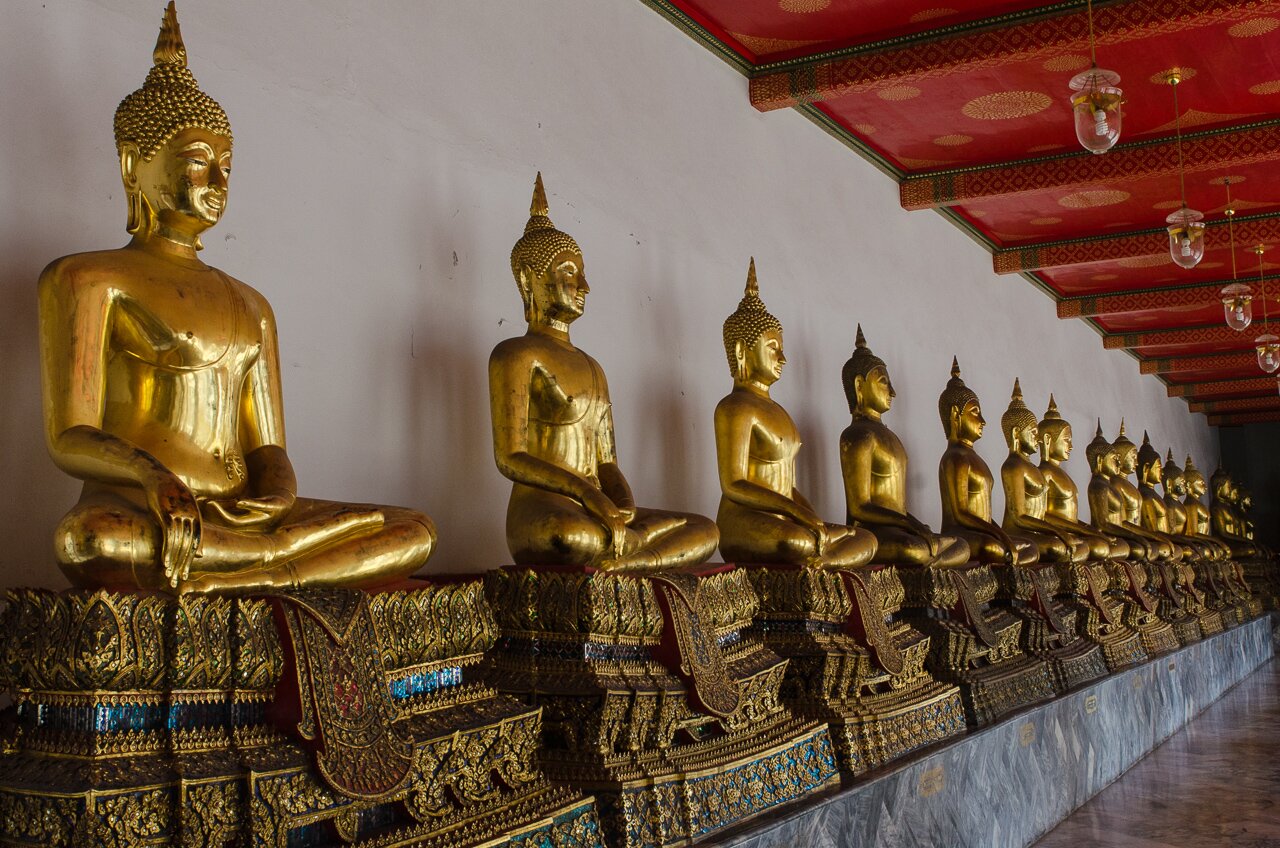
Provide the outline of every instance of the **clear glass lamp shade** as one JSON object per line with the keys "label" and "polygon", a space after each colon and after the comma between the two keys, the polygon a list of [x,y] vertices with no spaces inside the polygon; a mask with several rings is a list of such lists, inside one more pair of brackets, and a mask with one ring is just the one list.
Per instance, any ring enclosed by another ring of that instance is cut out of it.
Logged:
{"label": "clear glass lamp shade", "polygon": [[1250,287],[1244,284],[1236,283],[1222,289],[1220,295],[1223,305],[1226,324],[1234,330],[1242,331],[1248,328],[1252,321],[1252,291]]}
{"label": "clear glass lamp shade", "polygon": [[1274,373],[1280,369],[1280,337],[1269,333],[1258,337],[1255,341],[1258,365],[1266,373]]}
{"label": "clear glass lamp shade", "polygon": [[1202,222],[1203,214],[1195,210],[1184,207],[1167,216],[1170,255],[1175,263],[1181,267],[1188,269],[1194,268],[1203,258],[1205,248],[1204,235],[1205,226]]}
{"label": "clear glass lamp shade", "polygon": [[1120,76],[1112,71],[1094,67],[1074,76],[1069,84],[1077,138],[1084,148],[1095,154],[1105,153],[1117,143],[1121,134],[1123,91],[1115,85],[1119,82]]}

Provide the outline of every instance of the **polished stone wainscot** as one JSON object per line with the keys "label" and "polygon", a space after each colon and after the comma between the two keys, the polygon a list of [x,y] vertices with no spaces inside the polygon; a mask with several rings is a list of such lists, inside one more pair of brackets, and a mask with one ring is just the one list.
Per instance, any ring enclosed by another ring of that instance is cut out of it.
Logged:
{"label": "polished stone wainscot", "polygon": [[756,822],[751,828],[731,832],[703,845],[721,848],[836,848],[889,848],[923,845],[1021,848],[1035,841],[1273,655],[1270,617],[1263,617],[1102,680],[1025,711],[929,753],[910,758],[805,807]]}

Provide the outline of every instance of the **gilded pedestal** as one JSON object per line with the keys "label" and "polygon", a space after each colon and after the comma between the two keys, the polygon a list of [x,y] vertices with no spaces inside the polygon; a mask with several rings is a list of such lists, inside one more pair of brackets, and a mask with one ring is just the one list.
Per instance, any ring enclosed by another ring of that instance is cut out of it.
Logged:
{"label": "gilded pedestal", "polygon": [[936,681],[926,668],[930,639],[899,617],[904,591],[895,566],[864,566],[845,574],[831,569],[762,565],[740,565],[750,576],[761,603],[755,627],[767,647],[789,660],[782,695],[797,713],[829,724],[843,771],[855,775],[883,765],[911,751],[945,739],[965,729],[965,714],[960,692],[954,684]]}
{"label": "gilded pedestal", "polygon": [[1122,560],[1113,560],[1106,563],[1110,579],[1107,595],[1115,602],[1121,604],[1123,623],[1139,635],[1144,649],[1150,658],[1178,649],[1179,642],[1171,624],[1160,616],[1155,583],[1152,573],[1145,564],[1136,561]]}
{"label": "gilded pedestal", "polygon": [[825,724],[791,715],[779,696],[788,663],[766,648],[750,628],[758,603],[745,570],[712,566],[641,576],[576,567],[511,566],[486,574],[486,589],[501,631],[497,649],[490,654],[486,677],[496,686],[541,708],[543,719],[542,765],[549,776],[596,795],[609,844],[617,846],[679,845],[836,783],[836,756]]}
{"label": "gilded pedestal", "polygon": [[959,686],[968,722],[975,726],[987,724],[1016,709],[1054,696],[1053,679],[1047,663],[1024,652],[1019,641],[1023,623],[1009,611],[989,606],[996,593],[996,582],[990,566],[976,565],[950,568],[915,567],[898,569],[904,589],[903,618],[931,639],[927,667],[935,679]]}
{"label": "gilded pedestal", "polygon": [[[268,599],[196,594],[12,591],[4,614],[6,682],[16,704],[0,766],[0,842],[12,846],[356,846],[600,845],[599,825],[591,800],[549,783],[536,768],[540,713],[471,679],[476,665],[495,635],[478,581],[439,586],[415,581],[401,591],[320,590]],[[296,625],[305,619],[314,636],[301,637]]]}
{"label": "gilded pedestal", "polygon": [[1056,693],[1060,694],[1104,675],[1108,672],[1099,646],[1081,637],[1077,631],[1077,612],[1056,601],[1060,577],[1051,565],[1030,566],[996,566],[991,569],[997,584],[996,598],[1022,621],[1021,644],[1026,653],[1045,661],[1051,672]]}
{"label": "gilded pedestal", "polygon": [[1108,671],[1114,672],[1145,661],[1148,657],[1139,633],[1125,623],[1125,603],[1108,592],[1111,579],[1106,563],[1089,561],[1080,563],[1061,563],[1056,565],[1059,581],[1061,603],[1075,616],[1076,634],[1100,647]]}

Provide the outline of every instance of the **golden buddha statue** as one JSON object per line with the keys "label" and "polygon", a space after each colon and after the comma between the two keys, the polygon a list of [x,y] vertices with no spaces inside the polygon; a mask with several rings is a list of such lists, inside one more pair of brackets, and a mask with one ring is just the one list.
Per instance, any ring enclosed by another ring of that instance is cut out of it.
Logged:
{"label": "golden buddha statue", "polygon": [[1155,488],[1163,483],[1163,466],[1159,454],[1150,443],[1149,434],[1144,431],[1143,442],[1136,455],[1139,493],[1141,499],[1140,516],[1141,527],[1167,543],[1174,552],[1176,560],[1195,555],[1196,551],[1174,532],[1169,521],[1169,513],[1165,500]]}
{"label": "golden buddha statue", "polygon": [[366,586],[401,579],[425,564],[434,544],[434,527],[425,515],[405,509],[301,499],[285,445],[276,324],[263,295],[199,259],[200,235],[219,221],[226,205],[232,154],[231,128],[223,109],[198,87],[188,65],[172,1],[167,8],[145,85],[124,99],[115,113],[115,132],[132,239],[124,248],[67,256],[50,263],[39,279],[39,309],[45,426],[49,451],[59,468],[85,482],[79,502],[61,521],[54,536],[57,562],[74,585],[191,591],[285,588],[305,585]]}
{"label": "golden buddha statue", "polygon": [[1113,488],[1118,497],[1125,528],[1138,530],[1146,542],[1146,553],[1149,560],[1167,561],[1180,557],[1181,553],[1168,538],[1143,521],[1143,495],[1137,486],[1127,478],[1137,471],[1139,453],[1137,445],[1127,438],[1125,431],[1125,423],[1122,418],[1118,435],[1111,447],[1115,462],[1110,479]]}
{"label": "golden buddha statue", "polygon": [[1062,416],[1051,393],[1046,413],[1038,425],[1040,460],[1039,468],[1044,477],[1046,489],[1046,506],[1044,520],[1082,539],[1087,547],[1089,559],[1096,561],[1128,558],[1130,554],[1129,544],[1121,539],[1107,536],[1079,519],[1079,497],[1078,488],[1070,476],[1060,465],[1070,457],[1073,447],[1071,426]]}
{"label": "golden buddha statue", "polygon": [[701,564],[714,552],[719,537],[715,525],[704,516],[637,507],[616,458],[612,414],[607,382],[600,364],[570,342],[569,326],[583,314],[588,288],[582,252],[573,238],[555,228],[550,219],[541,174],[536,178],[529,220],[511,252],[511,268],[522,299],[528,327],[526,334],[499,342],[490,356],[488,368],[495,459],[500,472],[513,482],[506,522],[508,547],[517,565],[581,565],[607,570],[650,570]]}
{"label": "golden buddha statue", "polygon": [[1186,510],[1186,533],[1197,538],[1207,540],[1217,545],[1224,557],[1230,556],[1229,546],[1211,536],[1211,521],[1209,509],[1205,506],[1202,500],[1207,491],[1207,484],[1204,476],[1195,465],[1192,455],[1187,454],[1183,473],[1183,481],[1185,485],[1185,493],[1183,497],[1183,504]]}
{"label": "golden buddha statue", "polygon": [[726,561],[848,568],[868,563],[876,553],[876,536],[864,529],[824,522],[796,486],[795,459],[801,445],[798,429],[785,409],[770,398],[770,386],[779,379],[785,362],[781,324],[765,307],[759,296],[754,259],[750,261],[745,293],[738,306],[723,324],[724,343],[734,389],[717,404],[714,415],[717,463],[722,493],[716,521],[721,533],[720,550]]}
{"label": "golden buddha statue", "polygon": [[868,348],[862,329],[858,324],[854,352],[842,369],[842,380],[852,419],[840,438],[841,467],[845,486],[848,521],[870,529],[878,541],[878,561],[925,566],[963,566],[970,560],[969,543],[957,537],[934,534],[927,525],[908,512],[906,507],[907,455],[900,439],[880,420],[896,396],[885,363]]}
{"label": "golden buddha statue", "polygon": [[1258,555],[1258,549],[1245,535],[1245,530],[1233,503],[1235,495],[1234,482],[1228,473],[1219,466],[1211,476],[1212,495],[1209,511],[1213,535],[1230,548],[1232,559],[1246,559]]}
{"label": "golden buddha statue", "polygon": [[940,463],[939,472],[942,506],[942,531],[968,541],[972,557],[982,562],[1027,565],[1038,561],[1038,553],[1035,543],[1025,536],[1008,532],[991,519],[991,495],[994,478],[988,466],[974,448],[975,442],[981,437],[985,423],[977,395],[963,383],[957,359],[953,358],[951,378],[939,399],[939,413],[949,443]]}
{"label": "golden buddha statue", "polygon": [[1166,510],[1166,519],[1171,533],[1184,544],[1193,548],[1197,556],[1207,559],[1222,559],[1229,554],[1229,549],[1214,540],[1198,535],[1196,524],[1190,515],[1191,511],[1185,503],[1188,495],[1187,474],[1176,464],[1171,449],[1167,453],[1162,475],[1165,494],[1163,499]]}
{"label": "golden buddha statue", "polygon": [[1010,404],[1001,419],[1001,427],[1010,453],[1000,469],[1005,497],[1005,510],[1002,525],[1006,530],[1017,532],[1032,540],[1038,549],[1040,562],[1081,563],[1089,557],[1089,546],[1079,537],[1046,519],[1048,500],[1048,484],[1045,473],[1029,459],[1041,448],[1037,418],[1025,404],[1019,380],[1015,378]]}

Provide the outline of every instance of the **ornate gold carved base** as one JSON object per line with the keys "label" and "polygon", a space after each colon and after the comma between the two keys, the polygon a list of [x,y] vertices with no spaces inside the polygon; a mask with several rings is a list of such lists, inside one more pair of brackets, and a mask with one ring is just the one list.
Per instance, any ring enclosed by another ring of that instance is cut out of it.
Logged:
{"label": "ornate gold carved base", "polygon": [[[644,577],[579,568],[511,566],[486,574],[486,588],[502,634],[485,672],[491,683],[541,709],[543,718],[542,764],[549,777],[595,794],[609,844],[630,847],[684,843],[839,782],[835,754],[826,726],[791,715],[779,696],[787,665],[749,630],[758,602],[745,571],[719,565]],[[716,705],[732,703],[732,711],[714,713]],[[715,693],[723,683],[732,691]]]}
{"label": "ornate gold carved base", "polygon": [[1107,569],[1111,579],[1108,596],[1122,605],[1122,622],[1140,636],[1143,648],[1150,658],[1175,650],[1180,646],[1171,624],[1159,616],[1160,607],[1152,572],[1143,562],[1116,560],[1107,562]]}
{"label": "ornate gold carved base", "polygon": [[989,607],[996,593],[996,578],[988,566],[978,564],[957,568],[901,567],[898,574],[904,587],[903,618],[931,639],[926,666],[936,680],[959,686],[969,725],[985,725],[1014,710],[1053,697],[1053,680],[1046,662],[1026,654],[1020,645],[1022,622],[1008,610]]}
{"label": "ornate gold carved base", "polygon": [[[897,617],[905,593],[896,566],[868,566],[855,570],[858,588],[851,593],[846,577],[834,570],[771,565],[738,564],[749,575],[761,602],[755,628],[767,647],[789,660],[782,691],[785,701],[800,715],[828,723],[843,771],[853,776],[883,765],[911,751],[945,739],[965,729],[965,715],[958,687],[936,681],[925,667],[930,639]],[[877,647],[886,641],[891,658],[883,658]],[[864,622],[864,616],[873,616],[876,621]]]}
{"label": "ornate gold carved base", "polygon": [[[496,636],[479,581],[436,584],[415,581],[398,590],[370,594],[336,589],[268,599],[189,594],[176,597],[144,593],[13,591],[0,626],[13,637],[5,642],[4,671],[15,702],[5,756],[0,756],[0,843],[9,846],[260,846],[267,848],[332,845],[385,846],[559,845],[592,848],[602,843],[592,801],[548,783],[536,767],[540,713],[467,678]],[[342,744],[383,738],[405,743],[403,768],[377,744],[344,748]],[[300,638],[294,617],[322,619],[329,635],[319,641]]]}
{"label": "ornate gold carved base", "polygon": [[1253,616],[1260,615],[1263,610],[1280,610],[1280,562],[1266,557],[1256,557],[1236,561],[1243,580],[1246,584],[1253,602],[1250,607]]}
{"label": "ornate gold carved base", "polygon": [[998,566],[991,568],[997,579],[997,596],[1022,622],[1022,647],[1030,655],[1044,660],[1050,669],[1056,694],[1061,694],[1105,675],[1107,671],[1101,648],[1078,635],[1076,611],[1060,603],[1056,598],[1059,588],[1059,575],[1052,565],[1029,566]]}
{"label": "ornate gold carved base", "polygon": [[1115,672],[1145,661],[1147,657],[1140,634],[1124,623],[1124,603],[1109,592],[1112,578],[1106,564],[1101,562],[1057,564],[1062,601],[1075,615],[1077,634],[1100,647],[1108,671]]}

